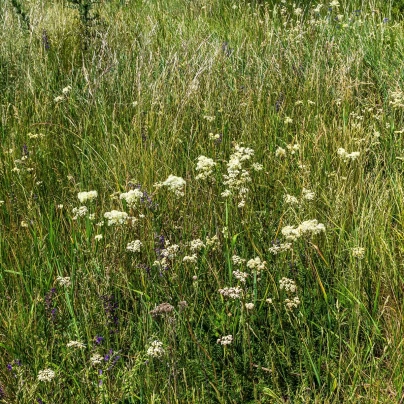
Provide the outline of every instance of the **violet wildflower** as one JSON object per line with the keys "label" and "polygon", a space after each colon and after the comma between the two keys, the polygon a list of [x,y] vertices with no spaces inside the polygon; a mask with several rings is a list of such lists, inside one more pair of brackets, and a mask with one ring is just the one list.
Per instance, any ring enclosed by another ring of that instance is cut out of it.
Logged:
{"label": "violet wildflower", "polygon": [[118,361],[119,361],[120,357],[121,356],[117,355],[111,360],[111,363],[107,370],[108,371],[109,371],[115,366]]}
{"label": "violet wildflower", "polygon": [[98,345],[102,344],[102,343],[104,339],[104,337],[102,336],[96,336],[95,339],[95,344]]}
{"label": "violet wildflower", "polygon": [[99,380],[99,385],[100,387],[103,383],[102,377],[103,373],[102,369],[100,369],[98,370]]}
{"label": "violet wildflower", "polygon": [[151,270],[150,266],[149,266],[145,264],[139,264],[137,268],[142,269],[146,272],[147,276],[150,277],[151,275]]}
{"label": "violet wildflower", "polygon": [[114,350],[110,349],[108,354],[105,355],[104,358],[105,361],[109,361],[113,352],[113,351]]}

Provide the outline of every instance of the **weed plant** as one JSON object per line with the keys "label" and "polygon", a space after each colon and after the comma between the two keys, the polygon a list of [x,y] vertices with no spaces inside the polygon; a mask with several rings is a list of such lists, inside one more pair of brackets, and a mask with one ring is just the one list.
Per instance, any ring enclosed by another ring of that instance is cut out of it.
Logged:
{"label": "weed plant", "polygon": [[404,193],[403,174],[404,150],[403,25],[387,1],[333,1],[324,5],[216,0],[158,0],[101,1],[95,6],[100,23],[92,27],[83,50],[83,17],[68,1],[33,0],[21,2],[31,30],[22,30],[13,2],[1,2],[0,69],[0,403],[399,403],[404,401],[403,311],[404,307]]}

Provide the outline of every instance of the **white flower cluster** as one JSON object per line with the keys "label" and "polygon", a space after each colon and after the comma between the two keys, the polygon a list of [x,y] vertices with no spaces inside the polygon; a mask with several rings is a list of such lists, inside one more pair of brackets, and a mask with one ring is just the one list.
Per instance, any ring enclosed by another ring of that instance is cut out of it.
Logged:
{"label": "white flower cluster", "polygon": [[282,158],[286,157],[287,153],[287,151],[292,155],[296,154],[300,149],[300,147],[299,143],[296,143],[292,144],[288,144],[285,149],[281,147],[277,147],[275,154],[276,157]]}
{"label": "white flower cluster", "polygon": [[55,376],[55,372],[51,369],[43,369],[45,370],[40,370],[38,374],[38,379],[39,381],[43,381],[50,382]]}
{"label": "white flower cluster", "polygon": [[284,148],[280,147],[278,147],[275,152],[275,156],[277,157],[281,157],[282,158],[286,156],[286,150]]}
{"label": "white flower cluster", "polygon": [[205,246],[205,245],[201,239],[195,239],[190,242],[190,248],[192,252],[198,251],[202,250]]}
{"label": "white flower cluster", "polygon": [[179,245],[173,244],[171,245],[169,241],[170,240],[166,240],[165,245],[165,249],[163,249],[160,253],[163,257],[169,259],[169,260],[173,260],[177,254],[179,250]]}
{"label": "white flower cluster", "polygon": [[82,343],[78,341],[73,341],[73,340],[69,342],[68,342],[66,346],[69,348],[76,348],[80,349],[85,348],[85,344]]}
{"label": "white flower cluster", "polygon": [[72,89],[73,88],[69,85],[67,86],[62,89],[62,93],[65,95],[69,94]]}
{"label": "white flower cluster", "polygon": [[154,186],[158,188],[165,187],[166,187],[178,197],[183,197],[184,195],[184,190],[186,183],[186,182],[183,178],[175,176],[171,174],[170,174],[168,178],[163,182],[156,183]]}
{"label": "white flower cluster", "polygon": [[209,133],[209,135],[208,135],[210,140],[212,140],[216,141],[220,140],[221,136],[220,134]]}
{"label": "white flower cluster", "polygon": [[222,344],[220,345],[226,346],[232,344],[233,340],[233,336],[231,335],[226,335],[228,336],[224,336],[218,339],[217,340],[217,344]]}
{"label": "white flower cluster", "polygon": [[298,228],[302,235],[303,234],[309,233],[314,234],[320,234],[321,232],[325,232],[325,228],[324,224],[320,223],[315,219],[311,219],[313,220],[308,220],[301,223]]}
{"label": "white flower cluster", "polygon": [[312,191],[308,189],[304,188],[303,187],[302,193],[302,197],[304,200],[311,201],[315,199],[315,192]]}
{"label": "white flower cluster", "polygon": [[97,198],[98,196],[98,192],[94,190],[93,191],[83,192],[79,192],[78,195],[77,195],[80,202],[81,203],[86,203],[87,201],[91,201]]}
{"label": "white flower cluster", "polygon": [[243,272],[236,270],[238,271],[233,271],[233,276],[241,282],[241,283],[245,283],[247,278],[250,275],[247,273]]}
{"label": "white flower cluster", "polygon": [[205,242],[206,247],[211,247],[213,251],[214,250],[218,247],[220,246],[220,242],[218,237],[219,236],[215,235],[212,237],[207,236]]}
{"label": "white flower cluster", "polygon": [[225,287],[227,288],[219,289],[219,292],[222,296],[231,298],[232,299],[240,299],[240,298],[242,294],[242,289],[239,287]]}
{"label": "white flower cluster", "polygon": [[238,207],[243,208],[245,205],[245,200],[246,196],[249,191],[247,184],[252,181],[249,173],[244,167],[243,169],[244,162],[250,160],[255,151],[250,148],[243,147],[236,144],[234,153],[230,157],[229,161],[227,164],[227,174],[224,175],[224,184],[228,186],[228,189],[221,194],[222,197],[227,197],[236,192],[239,199]]}
{"label": "white flower cluster", "polygon": [[302,236],[307,234],[314,235],[320,234],[321,232],[325,232],[325,228],[324,224],[320,223],[315,219],[302,222],[298,227],[288,226],[283,227],[281,231],[287,240],[292,241],[296,240]]}
{"label": "white flower cluster", "polygon": [[58,103],[64,100],[68,95],[72,89],[73,88],[69,85],[62,89],[62,95],[60,95],[54,98],[54,100],[57,104]]}
{"label": "white flower cluster", "polygon": [[344,162],[346,162],[350,160],[353,161],[357,159],[360,155],[360,152],[353,152],[349,153],[343,148],[339,148],[337,151],[337,153],[341,158]]}
{"label": "white flower cluster", "polygon": [[183,262],[185,263],[189,262],[187,263],[196,263],[198,258],[196,254],[194,254],[190,256],[184,256],[183,258]]}
{"label": "white flower cluster", "polygon": [[253,170],[258,171],[262,171],[264,167],[263,166],[262,164],[258,163],[253,163],[252,166]]}
{"label": "white flower cluster", "polygon": [[[289,295],[297,292],[297,287],[295,282],[291,279],[284,277],[283,278],[279,280],[280,288],[281,290],[285,290]],[[292,310],[300,305],[300,299],[296,296],[292,297],[288,296],[292,298],[286,298],[284,302],[287,310]]]}
{"label": "white flower cluster", "polygon": [[169,240],[167,238],[165,241],[164,247],[166,247],[159,252],[160,258],[159,260],[154,261],[153,265],[159,268],[164,268],[168,266],[169,262],[173,260],[176,256],[179,250],[179,245],[173,244],[171,245]]}
{"label": "white flower cluster", "polygon": [[91,356],[90,360],[93,365],[97,365],[101,364],[103,360],[103,356],[99,355],[101,354],[96,353],[95,354]]}
{"label": "white flower cluster", "polygon": [[356,247],[352,249],[352,256],[355,258],[359,259],[363,259],[365,255],[365,248],[361,247]]}
{"label": "white flower cluster", "polygon": [[247,310],[251,310],[255,307],[254,303],[245,303],[245,307]]}
{"label": "white flower cluster", "polygon": [[293,155],[297,153],[300,149],[300,145],[297,143],[293,144],[289,144],[286,146],[289,152]]}
{"label": "white flower cluster", "polygon": [[297,197],[287,194],[283,196],[285,203],[291,205],[299,205],[299,199],[298,201]]}
{"label": "white flower cluster", "polygon": [[291,279],[284,277],[279,280],[280,288],[282,290],[284,290],[289,293],[295,293],[297,289],[296,282]]}
{"label": "white flower cluster", "polygon": [[395,109],[404,108],[404,92],[403,92],[400,90],[392,92],[390,94],[391,99],[389,103]]}
{"label": "white flower cluster", "polygon": [[243,265],[246,261],[246,260],[236,255],[233,255],[232,257],[232,261],[234,265],[239,266]]}
{"label": "white flower cluster", "polygon": [[298,307],[300,304],[301,303],[299,298],[297,297],[299,296],[296,296],[291,299],[285,299],[284,304],[285,302],[285,307],[289,310],[293,310],[293,309]]}
{"label": "white flower cluster", "polygon": [[143,245],[141,241],[139,240],[134,240],[136,241],[129,242],[127,245],[126,249],[131,252],[140,252],[142,245]]}
{"label": "white flower cluster", "polygon": [[72,220],[76,220],[80,217],[82,217],[86,216],[88,212],[88,208],[85,206],[81,206],[78,208],[73,208],[72,210],[73,216]]}
{"label": "white flower cluster", "polygon": [[58,276],[56,279],[59,285],[63,287],[69,287],[71,286],[71,282],[70,277],[64,277]]}
{"label": "white flower cluster", "polygon": [[105,217],[108,221],[107,223],[108,225],[109,226],[123,224],[127,223],[128,218],[128,214],[125,212],[118,211],[116,210],[112,210],[112,211],[104,213],[104,219]]}
{"label": "white flower cluster", "polygon": [[125,193],[120,194],[120,198],[121,200],[125,200],[128,206],[132,208],[134,208],[140,203],[141,199],[143,196],[143,192],[138,189],[134,189],[129,191]]}
{"label": "white flower cluster", "polygon": [[163,343],[157,339],[150,344],[150,346],[147,351],[147,355],[152,357],[159,358],[165,354],[165,351],[163,347]]}
{"label": "white flower cluster", "polygon": [[256,270],[258,273],[266,268],[266,261],[260,261],[262,260],[258,257],[253,258],[255,259],[251,259],[247,262],[247,266],[249,269]]}
{"label": "white flower cluster", "polygon": [[198,157],[198,160],[196,168],[196,169],[199,173],[196,177],[197,180],[201,179],[203,180],[209,178],[213,172],[213,169],[216,164],[213,159],[209,158],[205,156],[202,155]]}
{"label": "white flower cluster", "polygon": [[275,255],[276,255],[279,253],[290,250],[292,248],[292,244],[290,243],[281,243],[279,244],[275,244],[267,250],[271,253]]}
{"label": "white flower cluster", "polygon": [[36,139],[40,138],[41,139],[45,137],[45,135],[41,133],[37,133],[33,134],[34,133],[29,133],[26,135],[30,138],[28,139]]}

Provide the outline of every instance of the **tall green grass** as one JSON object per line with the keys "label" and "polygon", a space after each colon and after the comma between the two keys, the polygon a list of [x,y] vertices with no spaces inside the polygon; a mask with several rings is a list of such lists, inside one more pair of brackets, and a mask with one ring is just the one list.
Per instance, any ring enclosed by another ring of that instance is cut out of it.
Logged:
{"label": "tall green grass", "polygon": [[[66,1],[31,1],[20,2],[30,22],[30,31],[21,27],[20,17],[11,1],[2,3],[0,17],[0,156],[0,403],[280,403],[401,402],[403,398],[403,254],[404,250],[403,107],[394,92],[402,92],[403,26],[386,2],[352,2],[314,12],[314,6],[262,2],[200,1],[103,1],[94,5],[95,21],[84,32],[79,13]],[[228,162],[237,144],[254,149],[254,156],[242,163],[251,178],[243,208],[237,194],[223,199]],[[293,241],[291,249],[274,256],[269,249],[286,241],[281,229],[314,219],[325,225],[325,232]],[[169,189],[154,187],[172,174],[186,180],[184,196],[176,197]],[[196,159],[203,154],[216,163],[208,180],[197,180]],[[74,220],[73,209],[82,206],[77,196],[78,192],[96,190],[98,198],[85,204],[89,213]],[[103,214],[116,209],[135,217],[124,225],[108,226]],[[180,247],[165,269],[157,265],[166,240]],[[137,188],[145,194],[136,208],[131,208],[119,195]],[[243,291],[239,299],[223,298],[218,289],[240,286]],[[182,261],[193,254],[189,242],[200,238],[206,246],[196,253],[196,263]],[[286,292],[278,283],[284,276],[296,282],[297,292]],[[267,263],[260,272],[246,266],[256,256]],[[131,253],[125,247],[134,239],[142,242],[141,252]],[[164,302],[173,306],[164,314],[155,316],[150,312]],[[345,161],[336,151],[361,152],[358,158]],[[151,355],[152,341],[161,341],[164,353]],[[232,274],[237,269],[249,274],[245,285]],[[298,296],[300,304],[289,310],[284,301]],[[312,201],[302,199],[303,188],[316,192]],[[55,373],[50,381],[39,380],[45,368]],[[231,334],[233,342],[222,346],[217,340]],[[285,194],[298,198],[299,204],[286,204]],[[62,287],[56,277],[70,278],[70,285]],[[67,347],[69,341],[80,341],[85,348]],[[234,264],[234,254],[245,260],[241,267]],[[215,234],[219,242],[214,247],[206,244]],[[362,258],[354,256],[356,247],[364,248]],[[253,170],[252,163],[262,164],[263,170]]]}

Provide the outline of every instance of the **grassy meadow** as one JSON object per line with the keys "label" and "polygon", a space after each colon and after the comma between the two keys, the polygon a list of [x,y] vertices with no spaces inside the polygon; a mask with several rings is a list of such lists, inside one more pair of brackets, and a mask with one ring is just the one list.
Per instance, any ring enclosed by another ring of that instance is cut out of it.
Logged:
{"label": "grassy meadow", "polygon": [[277,2],[233,0],[100,0],[3,0],[0,5],[0,350],[0,403],[100,403],[104,404],[171,403],[404,403],[404,26],[390,1]]}

